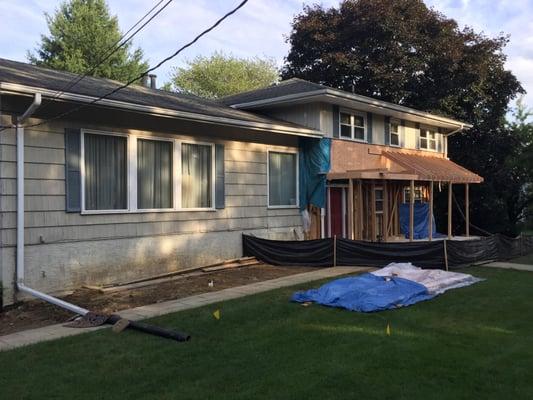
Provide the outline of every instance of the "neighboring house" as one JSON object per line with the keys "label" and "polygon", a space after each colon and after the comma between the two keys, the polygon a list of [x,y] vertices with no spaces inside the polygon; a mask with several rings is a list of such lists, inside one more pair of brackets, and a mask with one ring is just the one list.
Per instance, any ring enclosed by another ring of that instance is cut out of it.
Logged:
{"label": "neighboring house", "polygon": [[[42,104],[24,125],[25,278],[27,286],[49,293],[59,292],[88,284],[101,284],[132,279],[242,256],[242,232],[268,238],[293,239],[301,238],[301,219],[298,208],[298,142],[301,137],[322,137],[318,130],[239,110],[192,96],[174,94],[141,86],[128,87],[93,105],[87,104],[119,87],[118,82],[88,77],[68,89],[76,75],[0,59],[0,124],[9,128],[0,132],[0,275],[4,304],[12,303],[14,297],[17,233],[17,142],[12,120],[29,106],[35,93],[41,93]],[[75,111],[80,103],[88,106]]]}
{"label": "neighboring house", "polygon": [[[434,221],[432,217],[434,182],[440,187],[447,184],[449,197],[448,226],[448,238],[452,233],[452,197],[453,184],[465,184],[466,200],[465,219],[469,219],[468,206],[469,184],[483,182],[482,178],[450,161],[447,156],[447,137],[472,126],[466,123],[298,79],[290,79],[273,86],[223,98],[222,102],[235,108],[300,124],[323,132],[326,137],[332,138],[331,153],[331,169],[327,176],[327,202],[322,216],[314,219],[316,236],[334,236],[375,241],[405,240],[405,234],[410,240],[436,237]],[[466,237],[470,233],[467,224]]]}
{"label": "neighboring house", "polygon": [[[479,183],[483,179],[446,159],[446,137],[470,125],[442,117],[360,96],[293,78],[274,86],[225,98],[220,103],[135,85],[106,96],[122,84],[110,80],[87,77],[71,86],[77,76],[0,58],[0,126],[0,187],[0,275],[4,305],[15,300],[16,265],[24,264],[26,286],[47,293],[60,292],[84,285],[122,282],[187,267],[198,266],[242,255],[242,232],[272,239],[302,239],[300,208],[307,208],[309,187],[301,191],[299,179],[311,170],[299,171],[307,158],[304,146],[332,142],[326,192],[323,172],[315,182],[323,182],[315,189],[327,193],[327,201],[312,220],[315,236],[338,236],[369,240],[396,240],[406,232],[415,240],[413,222],[431,213],[419,207],[432,200],[433,183]],[[43,101],[18,134],[13,124],[39,94]],[[24,190],[24,218],[17,219],[17,194]],[[407,200],[410,224],[399,228]]]}

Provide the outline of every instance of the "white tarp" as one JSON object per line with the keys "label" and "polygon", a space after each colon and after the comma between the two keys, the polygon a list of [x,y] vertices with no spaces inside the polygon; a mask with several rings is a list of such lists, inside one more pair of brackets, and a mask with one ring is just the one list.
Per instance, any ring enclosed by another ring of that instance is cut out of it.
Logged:
{"label": "white tarp", "polygon": [[483,280],[468,274],[454,272],[450,272],[442,270],[422,269],[415,266],[410,263],[391,263],[385,267],[371,273],[377,276],[388,277],[386,276],[398,277],[416,282],[425,286],[428,290],[429,294],[438,295],[452,289],[468,286]]}

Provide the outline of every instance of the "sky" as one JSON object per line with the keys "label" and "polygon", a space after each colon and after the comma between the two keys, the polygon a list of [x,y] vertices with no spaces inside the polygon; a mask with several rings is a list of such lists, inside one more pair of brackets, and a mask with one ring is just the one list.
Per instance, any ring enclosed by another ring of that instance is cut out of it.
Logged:
{"label": "sky", "polygon": [[[159,85],[168,82],[172,67],[181,65],[198,55],[208,55],[217,49],[242,57],[273,57],[280,66],[289,49],[285,39],[290,31],[292,18],[301,11],[304,4],[320,3],[327,7],[337,5],[340,0],[250,0],[248,4],[214,31],[176,58],[156,71]],[[468,25],[489,36],[495,36],[502,32],[510,35],[510,42],[505,51],[508,57],[507,68],[513,71],[528,92],[525,102],[533,108],[533,0],[426,0],[427,5],[458,21],[461,26]],[[142,47],[150,64],[154,64],[194,37],[198,33],[210,25],[218,18],[238,4],[241,0],[176,0],[134,38],[134,45]],[[27,50],[33,50],[39,41],[40,35],[47,32],[44,12],[53,13],[61,1],[55,0],[0,0],[0,13],[3,17],[0,26],[0,57],[26,62]],[[111,13],[118,16],[121,28],[124,32],[155,4],[157,0],[108,0]]]}

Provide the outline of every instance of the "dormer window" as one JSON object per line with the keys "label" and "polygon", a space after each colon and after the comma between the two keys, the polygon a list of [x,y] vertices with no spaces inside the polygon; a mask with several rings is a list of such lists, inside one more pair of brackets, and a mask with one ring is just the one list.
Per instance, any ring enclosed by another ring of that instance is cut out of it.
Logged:
{"label": "dormer window", "polygon": [[340,138],[355,140],[360,141],[366,141],[366,116],[362,113],[351,112],[345,111],[340,111]]}
{"label": "dormer window", "polygon": [[423,149],[435,151],[437,150],[437,139],[436,132],[433,130],[425,128],[420,129],[420,141],[419,145],[420,149]]}

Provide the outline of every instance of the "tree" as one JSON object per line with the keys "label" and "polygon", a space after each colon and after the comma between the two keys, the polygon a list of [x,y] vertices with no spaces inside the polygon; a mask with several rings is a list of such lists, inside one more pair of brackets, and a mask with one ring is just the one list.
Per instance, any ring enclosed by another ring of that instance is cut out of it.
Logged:
{"label": "tree", "polygon": [[[111,16],[105,0],[72,0],[61,3],[53,16],[45,14],[50,35],[41,35],[41,41],[35,53],[28,52],[28,58],[31,63],[56,69],[68,71],[79,74],[87,73],[102,60],[121,38],[121,34],[116,16]],[[149,66],[143,59],[143,51],[139,48],[132,51],[130,42],[117,51],[98,67],[91,75],[103,77],[125,82],[145,71]]]}
{"label": "tree", "polygon": [[504,67],[506,57],[503,50],[509,39],[503,34],[492,39],[469,28],[459,28],[457,22],[428,7],[420,0],[345,0],[336,8],[327,9],[318,5],[305,7],[302,13],[294,18],[288,41],[291,47],[282,70],[283,79],[297,77],[370,96],[423,110],[445,115],[472,123],[474,127],[467,132],[450,136],[449,153],[454,160],[485,177],[486,183],[472,186],[472,220],[486,230],[512,233],[516,229],[516,219],[509,217],[509,207],[521,189],[514,182],[510,170],[503,167],[520,142],[514,139],[512,131],[505,126],[505,117],[510,101],[524,91],[516,77]]}
{"label": "tree", "polygon": [[250,58],[252,59],[240,58],[220,52],[216,52],[209,57],[198,56],[191,61],[187,61],[186,67],[174,68],[171,80],[166,87],[179,92],[191,94],[207,98],[217,98],[264,87],[274,83],[278,80],[278,72],[274,60],[270,59]]}

